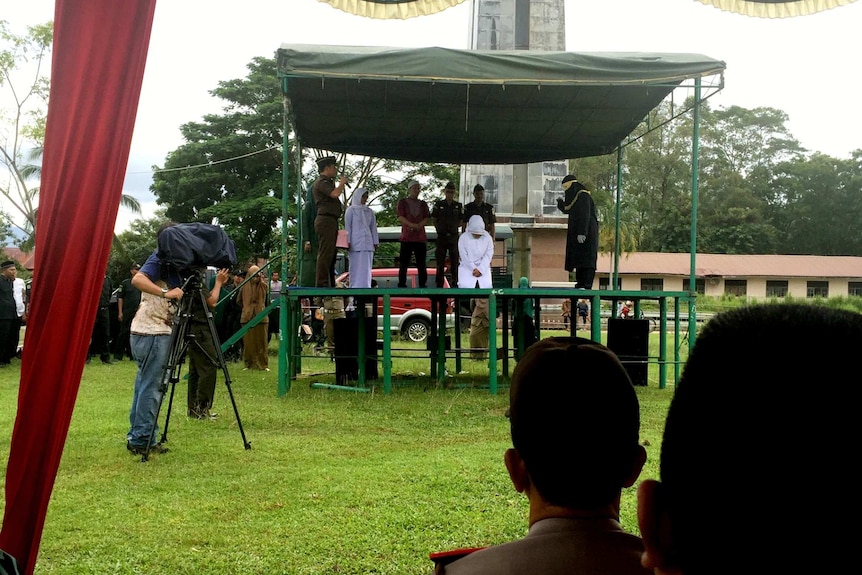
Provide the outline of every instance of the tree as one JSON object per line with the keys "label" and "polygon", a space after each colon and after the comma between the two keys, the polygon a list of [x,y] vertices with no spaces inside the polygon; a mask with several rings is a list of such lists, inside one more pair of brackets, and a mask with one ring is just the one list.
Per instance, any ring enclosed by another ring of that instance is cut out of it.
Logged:
{"label": "tree", "polygon": [[[275,75],[276,66],[273,59],[256,57],[247,66],[249,73],[246,78],[223,81],[210,94],[227,102],[221,115],[212,114],[204,116],[203,121],[184,124],[180,129],[186,143],[168,154],[163,169],[157,168],[151,188],[159,204],[165,206],[167,218],[180,222],[203,222],[220,224],[237,245],[238,256],[243,260],[259,255],[268,256],[280,251],[280,234],[276,230],[282,215],[282,104],[279,83]],[[289,181],[295,181],[296,168],[291,161],[288,165]],[[295,200],[290,198],[289,213],[295,217]]]}
{"label": "tree", "polygon": [[0,102],[4,106],[0,111],[0,163],[8,175],[0,181],[0,193],[7,202],[23,219],[19,221],[10,218],[9,223],[29,237],[34,233],[36,222],[36,210],[38,189],[32,168],[34,150],[40,150],[44,140],[46,113],[49,89],[49,79],[43,72],[43,65],[47,64],[53,37],[53,22],[28,27],[26,35],[20,36],[11,32],[6,21],[0,20],[0,89]]}
{"label": "tree", "polygon": [[155,215],[148,219],[139,218],[131,222],[130,229],[122,232],[112,246],[111,256],[108,263],[107,274],[115,285],[128,277],[130,266],[134,263],[142,265],[157,247],[157,234],[162,224],[168,221],[163,209],[157,210]]}
{"label": "tree", "polygon": [[[0,41],[5,47],[0,52],[0,101],[11,105],[11,112],[6,109],[0,110],[0,163],[8,171],[8,178],[0,182],[0,193],[23,219],[19,223],[4,213],[2,217],[7,233],[10,225],[16,228],[25,235],[21,248],[28,249],[33,247],[38,210],[38,200],[46,116],[49,92],[49,78],[42,74],[43,65],[49,57],[53,39],[53,22],[29,27],[26,35],[20,36],[10,33],[6,21],[0,21]],[[123,193],[120,205],[137,214],[141,213],[140,203],[133,197]],[[5,239],[4,228],[0,224],[0,240]]]}
{"label": "tree", "polygon": [[862,150],[857,150],[849,160],[840,160],[818,153],[804,161],[788,162],[778,167],[773,186],[774,204],[770,206],[770,216],[780,231],[779,244],[781,253],[828,255],[849,255],[862,256],[862,228],[859,224],[862,219]]}
{"label": "tree", "polygon": [[[225,101],[224,114],[205,115],[202,122],[190,122],[181,127],[184,144],[167,155],[164,168],[155,167],[154,181],[151,189],[171,220],[182,222],[198,221],[222,225],[236,244],[239,260],[244,261],[256,256],[271,256],[281,252],[283,107],[281,90],[276,75],[276,64],[273,58],[255,57],[247,66],[249,72],[246,78],[220,82],[210,94]],[[287,204],[287,249],[288,267],[294,269],[296,250],[296,197],[293,186],[298,172],[302,174],[302,188],[307,189],[318,176],[314,158],[336,154],[342,170],[352,185],[345,199],[346,206],[357,186],[369,190],[372,209],[378,208],[378,226],[395,225],[394,202],[405,191],[407,180],[422,175],[441,188],[447,179],[457,179],[457,166],[412,163],[380,158],[349,156],[311,149],[312,154],[301,167],[296,165],[294,143],[291,138],[287,169],[291,190]],[[396,179],[387,174],[399,174]]]}

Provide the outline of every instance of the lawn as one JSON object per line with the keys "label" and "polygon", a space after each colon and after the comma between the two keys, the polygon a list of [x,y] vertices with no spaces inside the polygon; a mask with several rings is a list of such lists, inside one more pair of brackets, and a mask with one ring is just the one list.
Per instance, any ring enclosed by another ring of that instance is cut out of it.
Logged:
{"label": "lawn", "polygon": [[[439,388],[419,373],[428,362],[396,358],[397,385],[389,396],[376,388],[367,394],[308,387],[311,382],[332,382],[333,364],[326,358],[309,358],[288,394],[278,398],[276,372],[243,371],[237,362],[228,365],[241,422],[253,449],[245,451],[223,378],[219,377],[214,410],[221,415],[213,422],[185,418],[185,385],[179,382],[168,435],[169,452],[143,463],[124,449],[135,367],[132,362],[86,366],[45,525],[36,574],[53,574],[360,574],[401,574],[430,572],[430,551],[500,543],[526,533],[527,500],[512,489],[501,458],[508,445],[507,387],[494,397],[480,383],[488,364],[466,360],[464,368],[475,378],[462,377],[454,388]],[[661,432],[673,388],[658,390],[652,365],[649,386],[638,388],[642,414],[642,439],[650,456],[641,478],[657,477]],[[0,370],[0,461],[6,462],[15,411],[20,366]],[[623,495],[622,520],[625,529],[636,532],[634,487]]]}

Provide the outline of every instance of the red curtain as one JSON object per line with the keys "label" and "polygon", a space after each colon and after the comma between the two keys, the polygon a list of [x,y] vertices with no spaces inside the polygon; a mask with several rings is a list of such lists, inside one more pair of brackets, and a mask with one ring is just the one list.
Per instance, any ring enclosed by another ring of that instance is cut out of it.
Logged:
{"label": "red curtain", "polygon": [[23,573],[33,573],[49,502],[74,407],[107,262],[128,159],[155,7],[155,0],[56,0],[51,86],[44,147],[36,241],[38,246],[33,279],[33,295],[22,367],[18,405],[6,475],[4,516],[0,538],[0,548],[16,558]]}

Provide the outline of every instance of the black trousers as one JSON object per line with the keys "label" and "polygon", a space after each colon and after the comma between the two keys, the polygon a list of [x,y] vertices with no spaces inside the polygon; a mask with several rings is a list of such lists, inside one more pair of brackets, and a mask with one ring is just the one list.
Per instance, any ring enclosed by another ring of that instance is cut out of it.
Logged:
{"label": "black trousers", "polygon": [[399,256],[400,262],[398,287],[407,287],[407,270],[409,266],[411,256],[415,256],[416,265],[418,277],[418,287],[423,288],[427,287],[427,269],[426,264],[427,244],[424,242],[401,242]]}
{"label": "black trousers", "polygon": [[14,337],[17,345],[18,325],[18,319],[0,319],[0,365],[6,365],[10,363],[12,355],[10,353],[11,346],[11,341]]}
{"label": "black trousers", "polygon": [[577,288],[588,289],[592,289],[592,285],[594,280],[596,269],[594,268],[578,267],[575,272],[576,286]]}
{"label": "black trousers", "polygon": [[450,286],[457,285],[457,272],[459,264],[458,240],[457,237],[453,238],[442,238],[438,235],[435,252],[436,268],[436,287],[440,288],[444,287],[444,272],[447,254],[450,262],[449,269],[451,276]]}
{"label": "black trousers", "polygon": [[114,350],[113,351],[115,359],[121,360],[125,356],[133,360],[130,343],[130,328],[134,313],[131,318],[126,314],[124,314],[124,318],[120,325],[120,328],[117,340],[114,344]]}
{"label": "black trousers", "polygon": [[110,324],[109,309],[106,307],[98,310],[95,319],[88,356],[91,357],[98,355],[103,362],[108,362],[111,360],[110,345]]}

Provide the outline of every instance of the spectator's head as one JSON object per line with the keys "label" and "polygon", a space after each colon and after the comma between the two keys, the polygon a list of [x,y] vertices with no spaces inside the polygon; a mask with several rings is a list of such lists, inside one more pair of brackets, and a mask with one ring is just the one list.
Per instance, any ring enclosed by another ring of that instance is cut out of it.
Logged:
{"label": "spectator's head", "polygon": [[782,572],[829,572],[828,562],[849,562],[855,547],[845,539],[858,531],[847,525],[852,513],[840,490],[853,490],[857,476],[852,458],[858,447],[858,403],[847,399],[858,392],[859,374],[858,357],[862,344],[862,314],[803,304],[750,305],[716,315],[699,334],[672,401],[667,418],[661,450],[660,481],[644,481],[639,488],[638,514],[647,565],[663,573],[706,574],[739,571],[749,573]]}
{"label": "spectator's head", "polygon": [[575,509],[598,509],[619,501],[621,489],[632,485],[637,478],[646,459],[645,450],[639,444],[639,403],[630,379],[616,355],[605,346],[580,337],[549,337],[541,340],[528,348],[514,370],[511,381],[509,414],[513,447],[506,455],[506,464],[515,487],[521,491],[533,486],[544,501],[552,505]]}
{"label": "spectator's head", "polygon": [[575,176],[570,174],[565,176],[562,180],[561,184],[562,190],[566,190],[578,181]]}
{"label": "spectator's head", "polygon": [[473,189],[473,194],[475,203],[480,205],[484,202],[485,188],[480,184],[476,184]]}
{"label": "spectator's head", "polygon": [[132,276],[136,275],[139,271],[140,269],[140,265],[136,263],[133,263],[130,267],[130,275]]}
{"label": "spectator's head", "polygon": [[0,272],[4,276],[13,280],[17,277],[17,270],[14,261],[10,260],[4,260],[0,265]]}
{"label": "spectator's head", "polygon": [[259,283],[261,279],[261,275],[259,274],[260,268],[256,265],[251,265],[248,269],[246,273],[247,277],[251,278],[250,282]]}

